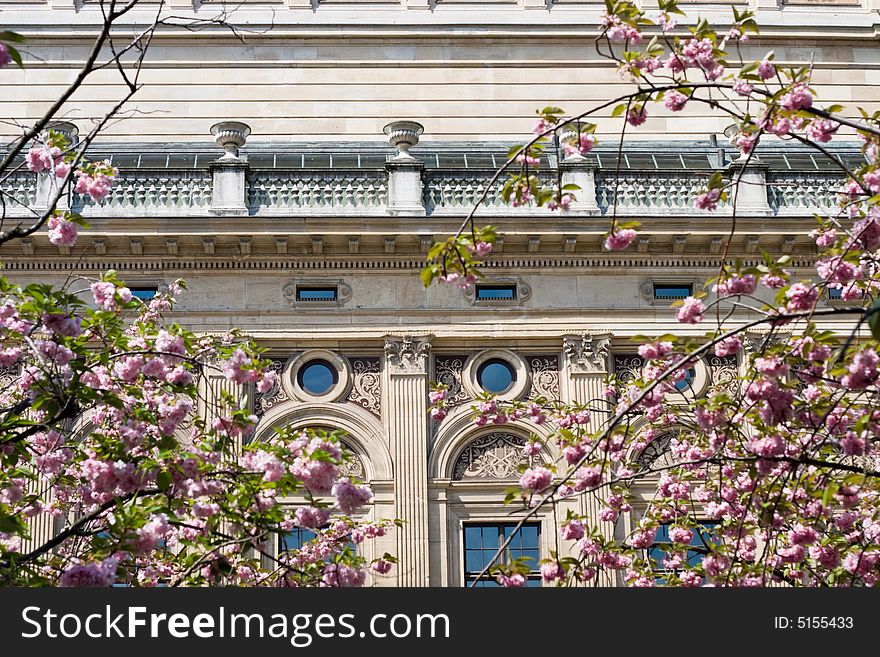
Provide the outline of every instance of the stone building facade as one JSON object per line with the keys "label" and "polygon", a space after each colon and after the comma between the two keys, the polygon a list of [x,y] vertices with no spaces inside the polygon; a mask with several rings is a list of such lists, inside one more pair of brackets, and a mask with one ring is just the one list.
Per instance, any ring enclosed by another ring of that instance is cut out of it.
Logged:
{"label": "stone building facade", "polygon": [[[423,287],[417,276],[431,243],[456,231],[510,146],[531,132],[535,108],[550,103],[573,111],[625,88],[591,47],[602,4],[567,0],[351,2],[295,0],[273,3],[244,1],[233,19],[253,29],[242,44],[223,31],[162,31],[153,42],[133,115],[115,125],[93,148],[93,157],[112,157],[121,174],[110,198],[96,206],[74,195],[64,201],[82,212],[91,225],[74,249],[54,248],[43,233],[0,248],[6,273],[12,280],[63,283],[71,276],[93,276],[111,267],[144,296],[182,277],[189,285],[173,318],[197,331],[222,332],[237,326],[268,348],[281,383],[266,394],[238,391],[261,419],[254,440],[268,440],[275,426],[342,428],[356,457],[347,467],[371,482],[377,495],[370,515],[405,519],[406,525],[367,550],[396,553],[402,563],[376,585],[461,586],[516,517],[502,502],[533,426],[476,427],[470,416],[470,401],[487,388],[509,397],[583,402],[601,396],[608,375],[639,370],[633,335],[702,331],[676,324],[670,301],[700,288],[716,272],[732,209],[697,214],[690,199],[712,172],[735,165],[722,137],[725,120],[696,108],[675,117],[657,112],[628,144],[616,179],[616,148],[602,146],[588,160],[549,158],[545,166],[582,186],[577,205],[564,214],[505,206],[494,189],[479,219],[498,226],[502,237],[477,288]],[[877,109],[880,54],[878,2],[756,2],[763,36],[746,44],[746,58],[774,49],[778,63],[814,63],[817,93],[825,100]],[[766,251],[791,254],[793,269],[805,278],[813,274],[812,214],[831,207],[841,177],[804,151],[769,144],[749,169],[730,254],[754,262]],[[0,23],[30,37],[26,71],[0,70],[0,116],[33,119],[57,96],[84,56],[96,9],[66,0],[8,0],[0,5]],[[73,96],[64,116],[82,129],[120,92],[107,70]],[[545,557],[560,547],[550,511],[540,513],[517,547],[521,555]],[[622,254],[602,251],[610,206],[622,220],[637,218],[643,226],[638,242]],[[729,381],[741,362],[710,358],[695,368],[681,403],[713,382]],[[22,204],[40,206],[46,192],[31,173],[4,180],[4,191]],[[439,424],[427,416],[427,393],[432,380],[448,385],[454,408]],[[384,138],[383,127],[402,119],[418,121],[425,130],[418,140],[412,126],[400,125],[414,159],[403,158]],[[207,15],[217,4],[171,0],[175,13]],[[730,13],[727,4],[688,3],[687,10],[717,19]],[[665,457],[660,438],[641,457],[646,464]],[[840,158],[859,160],[855,141],[834,147]],[[639,509],[606,530],[625,533]],[[594,514],[593,501],[574,499],[571,509]],[[610,137],[617,125],[606,116],[598,137]],[[7,139],[15,128],[0,122]]]}

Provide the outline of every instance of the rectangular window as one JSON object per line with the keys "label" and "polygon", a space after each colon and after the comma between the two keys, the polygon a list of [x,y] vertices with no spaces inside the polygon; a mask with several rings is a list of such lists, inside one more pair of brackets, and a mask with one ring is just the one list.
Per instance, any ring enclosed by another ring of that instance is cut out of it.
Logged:
{"label": "rectangular window", "polygon": [[337,296],[338,290],[337,286],[297,286],[296,291],[296,300],[306,302],[333,302],[337,300]]}
{"label": "rectangular window", "polygon": [[840,300],[842,295],[842,288],[832,288],[827,288],[828,298],[832,300]]}
{"label": "rectangular window", "polygon": [[[485,566],[490,564],[494,555],[508,537],[513,536],[504,556],[494,563],[499,564],[522,558],[526,559],[531,571],[527,579],[526,587],[538,587],[542,584],[539,569],[540,552],[539,541],[540,533],[538,524],[525,524],[514,534],[516,523],[492,523],[490,524],[465,524],[464,529],[464,549],[465,561],[464,566],[465,586],[471,586]],[[500,587],[494,577],[485,576],[477,582],[477,587]]]}
{"label": "rectangular window", "polygon": [[[687,550],[687,560],[691,567],[700,563],[705,555],[706,548],[720,541],[715,529],[718,523],[704,522],[699,524],[694,531],[690,544],[694,549]],[[653,569],[659,575],[672,572],[663,562],[667,555],[669,548],[673,545],[668,533],[673,523],[664,523],[658,529],[653,543],[647,550],[647,556]],[[659,581],[665,579],[660,576]]]}
{"label": "rectangular window", "polygon": [[285,552],[298,550],[306,543],[315,538],[318,535],[312,530],[299,527],[295,527],[291,531],[278,535],[278,554]]}
{"label": "rectangular window", "polygon": [[683,299],[693,294],[693,284],[688,284],[653,283],[653,296],[655,300],[674,300]]}
{"label": "rectangular window", "polygon": [[139,287],[129,287],[133,297],[145,301],[149,301],[155,297],[158,291],[158,287],[143,286]]}
{"label": "rectangular window", "polygon": [[477,284],[475,293],[477,301],[494,300],[515,300],[517,297],[516,292],[517,284],[490,285],[492,284]]}

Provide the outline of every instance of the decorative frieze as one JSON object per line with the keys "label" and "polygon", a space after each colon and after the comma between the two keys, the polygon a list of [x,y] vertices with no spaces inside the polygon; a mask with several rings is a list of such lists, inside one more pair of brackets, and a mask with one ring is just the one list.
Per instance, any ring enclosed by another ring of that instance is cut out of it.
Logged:
{"label": "decorative frieze", "polygon": [[290,399],[282,385],[282,377],[284,366],[286,361],[281,359],[271,359],[271,363],[269,370],[275,373],[275,381],[271,389],[264,393],[255,392],[255,413],[259,417],[266,413],[269,409],[281,403]]}
{"label": "decorative frieze", "polygon": [[551,401],[556,401],[560,400],[559,375],[559,360],[557,355],[536,355],[527,357],[528,363],[531,370],[531,397],[543,397]]}
{"label": "decorative frieze", "polygon": [[739,389],[739,378],[738,360],[736,355],[730,355],[722,357],[718,357],[713,354],[707,359],[711,376],[712,384],[724,388],[729,394],[733,395],[737,393]]}
{"label": "decorative frieze", "polygon": [[435,381],[447,388],[446,402],[448,406],[453,407],[467,402],[472,398],[462,384],[462,379],[464,366],[467,359],[466,355],[444,355],[436,355],[434,366],[435,372]]}
{"label": "decorative frieze", "polygon": [[634,354],[621,354],[623,355],[614,354],[614,371],[618,382],[622,384],[626,384],[634,380],[641,378],[642,372],[645,362],[642,357]]}
{"label": "decorative frieze", "polygon": [[364,408],[376,416],[381,418],[381,388],[380,359],[376,357],[349,357],[352,375],[352,386],[347,400]]}

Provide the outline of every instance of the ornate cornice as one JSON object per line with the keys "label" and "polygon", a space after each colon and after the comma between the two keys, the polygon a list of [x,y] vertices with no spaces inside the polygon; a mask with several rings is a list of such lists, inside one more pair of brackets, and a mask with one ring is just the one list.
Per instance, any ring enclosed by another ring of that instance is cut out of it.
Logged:
{"label": "ornate cornice", "polygon": [[[121,256],[119,260],[111,258],[87,258],[34,256],[30,258],[12,257],[5,255],[1,266],[7,271],[104,271],[111,268],[120,271],[145,270],[149,271],[176,272],[194,270],[276,271],[281,270],[357,270],[420,270],[426,262],[423,258],[354,257],[335,257],[316,258],[307,256],[297,259],[264,257],[200,258],[142,258]],[[710,257],[688,256],[666,257],[610,256],[580,257],[547,255],[543,257],[496,257],[484,264],[486,270],[514,268],[518,270],[577,269],[717,269],[721,259]],[[794,258],[791,266],[797,269],[812,268],[814,258]],[[757,266],[762,260],[743,260],[744,266]]]}

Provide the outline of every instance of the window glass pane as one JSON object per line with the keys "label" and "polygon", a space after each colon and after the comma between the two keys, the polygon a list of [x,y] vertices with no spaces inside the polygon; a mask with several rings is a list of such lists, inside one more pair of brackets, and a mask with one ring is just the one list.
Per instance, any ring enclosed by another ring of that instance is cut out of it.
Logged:
{"label": "window glass pane", "polygon": [[788,154],[787,152],[786,156],[792,169],[799,170],[815,170],[816,166],[810,154],[804,153],[794,153]]}
{"label": "window glass pane", "polygon": [[275,168],[303,168],[303,155],[299,153],[277,153],[275,156]]}
{"label": "window glass pane", "polygon": [[515,373],[512,367],[507,363],[499,359],[492,359],[480,366],[477,375],[478,382],[483,389],[490,393],[499,394],[507,391],[513,384],[515,380]]}
{"label": "window glass pane", "polygon": [[707,169],[711,168],[711,164],[707,155],[705,154],[694,154],[690,155],[683,155],[683,158],[686,168],[691,169]]}
{"label": "window glass pane", "polygon": [[255,153],[253,154],[248,154],[248,161],[250,166],[256,168],[273,168],[275,165],[275,154],[259,154]]}
{"label": "window glass pane", "polygon": [[642,169],[653,170],[657,168],[651,155],[649,154],[625,154],[629,163],[630,168],[637,169]]}
{"label": "window glass pane", "polygon": [[693,380],[696,375],[696,369],[692,367],[687,370],[684,378],[676,381],[674,383],[675,388],[680,392],[682,392],[690,388],[692,384]]}
{"label": "window glass pane", "polygon": [[290,531],[279,535],[279,552],[298,550],[307,542],[315,538],[317,534],[313,530],[297,527]]}
{"label": "window glass pane", "polygon": [[168,168],[193,168],[195,164],[195,154],[189,153],[171,153],[168,158]]}
{"label": "window glass pane", "polygon": [[357,153],[332,153],[332,168],[358,168],[358,157]]}
{"label": "window glass pane", "polygon": [[476,285],[476,300],[512,300],[516,299],[516,285]]}
{"label": "window glass pane", "polygon": [[465,545],[472,548],[482,546],[482,528],[478,525],[465,525]]}
{"label": "window glass pane", "polygon": [[361,168],[382,168],[388,160],[388,156],[385,154],[378,154],[375,153],[371,154],[361,154],[361,160],[360,164]]}
{"label": "window glass pane", "polygon": [[[503,562],[523,557],[531,559],[532,573],[528,576],[527,586],[541,586],[538,564],[540,559],[539,540],[539,525],[531,523],[525,525],[515,534],[516,523],[490,523],[486,524],[468,524],[464,526],[465,576],[469,586],[484,567],[490,563],[497,550],[507,538],[512,536],[506,557]],[[494,578],[484,579],[477,581],[477,587],[499,587]]]}
{"label": "window glass pane", "polygon": [[680,169],[682,165],[681,159],[678,154],[673,155],[669,154],[655,154],[654,158],[655,158],[658,168],[663,169]]}
{"label": "window glass pane", "polygon": [[133,287],[129,289],[131,290],[132,296],[139,299],[144,301],[148,301],[152,299],[157,293],[157,287]]}
{"label": "window glass pane", "polygon": [[655,283],[653,287],[655,299],[669,300],[682,299],[692,295],[693,289],[692,285],[686,284],[663,284]]}
{"label": "window glass pane", "polygon": [[146,153],[142,153],[140,160],[140,168],[166,168],[168,156],[166,154]]}
{"label": "window glass pane", "polygon": [[337,296],[337,288],[333,286],[331,287],[297,287],[297,301],[335,301]]}
{"label": "window glass pane", "polygon": [[329,391],[338,381],[338,375],[336,369],[324,360],[314,360],[304,366],[299,370],[297,378],[300,386],[307,392],[313,395],[322,395]]}
{"label": "window glass pane", "polygon": [[330,168],[330,158],[329,154],[305,154],[304,159],[304,164],[305,168]]}
{"label": "window glass pane", "polygon": [[495,160],[493,154],[468,154],[467,159],[468,168],[481,168],[492,169],[496,168]]}
{"label": "window glass pane", "polygon": [[138,167],[140,159],[140,154],[115,154],[110,157],[112,165],[119,168],[134,168]]}

